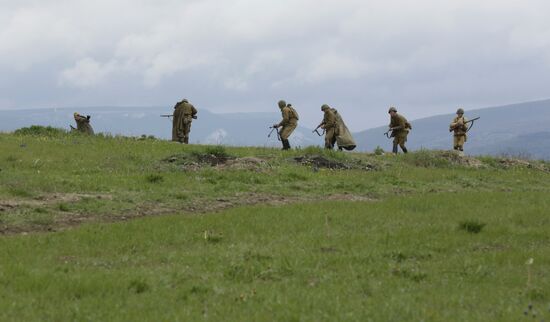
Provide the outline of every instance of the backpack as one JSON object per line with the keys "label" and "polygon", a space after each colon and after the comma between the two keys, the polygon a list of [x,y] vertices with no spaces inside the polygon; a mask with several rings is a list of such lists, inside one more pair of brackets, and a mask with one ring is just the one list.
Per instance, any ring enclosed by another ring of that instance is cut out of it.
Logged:
{"label": "backpack", "polygon": [[291,118],[296,118],[294,119],[299,120],[299,116],[297,112],[292,106],[288,106],[291,112]]}

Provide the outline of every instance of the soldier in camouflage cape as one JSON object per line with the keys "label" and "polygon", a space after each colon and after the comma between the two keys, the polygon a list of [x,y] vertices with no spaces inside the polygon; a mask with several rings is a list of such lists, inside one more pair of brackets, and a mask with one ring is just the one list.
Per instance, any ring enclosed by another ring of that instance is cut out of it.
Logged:
{"label": "soldier in camouflage cape", "polygon": [[356,144],[351,133],[348,129],[343,120],[341,116],[336,109],[332,108],[332,110],[336,118],[336,129],[335,133],[336,141],[339,150],[345,149],[350,151],[356,148]]}
{"label": "soldier in camouflage cape", "polygon": [[173,123],[172,140],[177,141],[181,143],[188,144],[189,142],[189,132],[190,134],[192,120],[197,118],[197,110],[193,105],[189,103],[187,99],[183,99],[183,100],[177,103],[174,108]]}

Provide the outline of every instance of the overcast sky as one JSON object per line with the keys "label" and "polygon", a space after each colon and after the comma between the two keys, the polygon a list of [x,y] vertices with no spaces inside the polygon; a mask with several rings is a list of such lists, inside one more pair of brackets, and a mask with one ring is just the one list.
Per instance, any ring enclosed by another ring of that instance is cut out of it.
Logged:
{"label": "overcast sky", "polygon": [[459,105],[467,109],[550,98],[550,0],[414,0],[338,0],[93,0],[0,0],[0,109],[13,109],[76,106],[165,106],[168,113],[176,101],[186,96],[196,107],[218,112],[259,111],[278,111],[277,100],[283,97],[296,106],[305,125],[312,126],[321,119],[320,105],[326,103],[339,109],[353,131],[388,123],[387,107],[394,104],[409,119],[455,111]]}

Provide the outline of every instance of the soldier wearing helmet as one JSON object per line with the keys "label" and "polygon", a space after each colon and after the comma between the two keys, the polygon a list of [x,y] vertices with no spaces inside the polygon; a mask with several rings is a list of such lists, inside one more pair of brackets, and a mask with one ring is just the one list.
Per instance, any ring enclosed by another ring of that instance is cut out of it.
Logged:
{"label": "soldier wearing helmet", "polygon": [[281,110],[282,118],[281,122],[274,124],[273,127],[277,128],[281,127],[279,134],[283,146],[282,150],[287,150],[291,148],[289,141],[289,137],[296,128],[298,124],[299,117],[297,112],[291,104],[287,104],[283,99],[278,102],[278,106]]}
{"label": "soldier wearing helmet", "polygon": [[79,114],[79,113],[75,112],[73,115],[75,121],[77,125],[76,131],[87,134],[92,135],[94,134],[94,130],[90,124],[90,119],[91,117],[89,115],[85,116]]}
{"label": "soldier wearing helmet", "polygon": [[405,145],[409,131],[413,128],[404,116],[397,113],[397,109],[393,106],[389,108],[390,120],[389,128],[392,132],[391,136],[394,138],[393,143],[393,153],[398,154],[398,146],[400,146],[403,152],[407,153],[408,151]]}
{"label": "soldier wearing helmet", "polygon": [[321,111],[323,111],[324,115],[322,122],[317,126],[325,130],[325,149],[333,149],[336,142],[337,121],[337,117],[333,109],[331,109],[329,105],[323,104],[321,107]]}
{"label": "soldier wearing helmet", "polygon": [[172,140],[182,143],[187,144],[189,143],[189,135],[190,133],[192,120],[197,118],[197,110],[188,100],[184,98],[174,106],[172,136]]}
{"label": "soldier wearing helmet", "polygon": [[449,131],[454,132],[453,149],[459,151],[463,151],[464,144],[467,140],[467,131],[468,129],[466,125],[468,121],[466,117],[464,117],[464,110],[461,108],[459,108],[456,113],[457,115],[452,121],[450,125]]}

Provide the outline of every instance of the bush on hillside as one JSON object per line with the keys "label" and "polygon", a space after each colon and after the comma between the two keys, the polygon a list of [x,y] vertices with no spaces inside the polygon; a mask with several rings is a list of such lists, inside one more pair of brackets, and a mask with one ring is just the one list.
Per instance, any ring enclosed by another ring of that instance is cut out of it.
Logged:
{"label": "bush on hillside", "polygon": [[28,136],[44,136],[53,137],[66,135],[68,132],[61,128],[55,128],[50,126],[46,126],[32,125],[33,126],[17,129],[14,133],[15,135]]}

